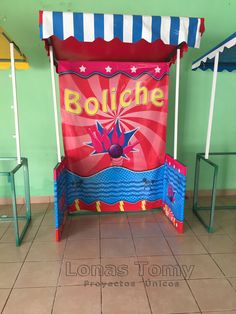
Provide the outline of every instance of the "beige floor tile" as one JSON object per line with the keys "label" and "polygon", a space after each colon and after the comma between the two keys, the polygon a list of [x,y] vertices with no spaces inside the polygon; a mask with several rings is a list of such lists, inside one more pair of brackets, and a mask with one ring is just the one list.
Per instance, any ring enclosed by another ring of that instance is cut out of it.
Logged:
{"label": "beige floor tile", "polygon": [[236,309],[236,292],[230,284],[226,279],[202,279],[200,280],[188,280],[189,284],[199,306],[202,311],[213,311],[232,310]]}
{"label": "beige floor tile", "polygon": [[204,236],[199,236],[199,239],[205,247],[209,253],[231,253],[235,252],[236,254],[236,243],[235,243],[226,235],[216,235],[212,234],[214,235]]}
{"label": "beige floor tile", "polygon": [[135,213],[128,213],[127,215],[129,223],[130,222],[156,222],[156,219],[153,213],[151,212],[145,212],[143,213],[137,212]]}
{"label": "beige floor tile", "polygon": [[[199,218],[196,218],[188,222],[189,225],[194,234],[199,235],[209,235],[208,231],[207,230],[198,219]],[[214,226],[214,235],[222,234],[222,235],[226,233],[224,229],[220,226],[215,223]],[[207,220],[206,220],[207,222],[209,221]]]}
{"label": "beige floor tile", "polygon": [[228,277],[236,277],[236,253],[232,254],[213,254],[212,256],[213,258],[216,262],[227,278]]}
{"label": "beige floor tile", "polygon": [[[44,213],[45,213],[49,206],[49,203],[33,203],[32,205],[31,203],[31,208],[32,214],[37,213],[35,212],[41,213],[39,212]],[[24,211],[25,209],[25,204],[23,207]]]}
{"label": "beige floor tile", "polygon": [[49,202],[47,210],[54,210],[54,203],[53,202]]}
{"label": "beige floor tile", "polygon": [[22,265],[22,263],[0,263],[0,289],[5,288],[12,288],[16,278]]}
{"label": "beige floor tile", "polygon": [[[3,236],[0,241],[0,243],[5,243],[3,242],[10,243],[15,243],[15,231],[13,226],[10,226]],[[32,242],[37,232],[38,228],[38,226],[34,226],[31,224],[30,224],[25,235],[23,239],[23,242],[27,243]],[[24,225],[25,224],[19,224],[19,233],[21,233],[23,229]]]}
{"label": "beige floor tile", "polygon": [[[39,228],[38,226],[38,230],[34,240],[34,242],[43,242],[58,243],[58,241],[56,239],[56,230],[55,226],[48,225],[44,224],[45,225],[41,224]],[[61,236],[61,240],[59,241],[68,240],[68,236],[70,229],[70,218],[68,217],[65,224],[64,223]]]}
{"label": "beige floor tile", "polygon": [[199,309],[196,303],[188,286],[185,281],[167,281],[161,282],[163,283],[157,282],[162,286],[155,286],[153,285],[147,288],[148,296],[153,314],[176,313],[183,313],[198,312]]}
{"label": "beige floor tile", "polygon": [[228,280],[229,280],[231,284],[234,288],[236,291],[236,277],[232,278],[228,278]]}
{"label": "beige floor tile", "polygon": [[155,217],[156,222],[161,223],[165,223],[169,222],[169,220],[162,210],[157,210],[159,211],[154,211],[153,213],[154,219]]}
{"label": "beige floor tile", "polygon": [[126,214],[105,214],[100,216],[100,223],[102,224],[104,224],[108,223],[108,224],[112,223],[119,224],[123,223],[126,224],[128,223],[127,216]]}
{"label": "beige floor tile", "polygon": [[101,279],[102,282],[116,282],[121,281],[126,282],[124,281],[141,282],[142,280],[142,275],[141,271],[139,274],[139,268],[138,259],[135,257],[128,257],[124,258],[102,258],[101,260],[101,264],[103,267],[103,273]]}
{"label": "beige floor tile", "polygon": [[49,243],[56,242],[55,227],[53,226],[45,225],[41,225],[38,230],[34,240],[36,242],[47,242]]}
{"label": "beige floor tile", "polygon": [[56,288],[25,288],[23,289],[13,289],[10,295],[9,299],[3,312],[5,314],[43,314],[50,314],[53,302],[55,291]]}
{"label": "beige floor tile", "polygon": [[98,215],[82,215],[78,216],[72,216],[71,218],[72,224],[74,223],[78,224],[79,223],[87,223],[92,225],[96,224],[100,224],[99,223],[100,216]]}
{"label": "beige floor tile", "polygon": [[[208,196],[201,196],[200,198],[199,196],[198,203],[199,201],[199,206],[202,207],[210,206],[211,200],[212,199]],[[221,201],[218,196],[216,199],[216,201],[219,203]]]}
{"label": "beige floor tile", "polygon": [[1,223],[0,226],[0,242],[2,242],[2,239],[6,233],[9,228],[9,224],[6,223],[5,225]]}
{"label": "beige floor tile", "polygon": [[[37,226],[41,223],[47,209],[48,204],[31,204],[31,224],[34,226],[38,225]],[[21,208],[24,210],[23,212],[25,213],[25,207]]]}
{"label": "beige floor tile", "polygon": [[235,243],[236,243],[236,232],[232,234],[233,233],[229,234],[231,233],[228,233],[229,238]]}
{"label": "beige floor tile", "polygon": [[[231,205],[236,203],[236,196],[234,195],[227,195],[223,196],[218,196],[217,199],[220,203],[220,204],[225,205]],[[227,209],[226,211],[228,211]]]}
{"label": "beige floor tile", "polygon": [[62,242],[55,243],[39,242],[35,242],[33,243],[28,255],[27,256],[26,260],[29,261],[55,261],[60,260],[62,259],[65,247],[65,241],[60,241]]}
{"label": "beige floor tile", "polygon": [[46,213],[42,221],[42,225],[45,226],[54,226],[55,224],[55,219],[54,208],[48,208]]}
{"label": "beige floor tile", "polygon": [[167,240],[174,254],[178,255],[189,254],[204,254],[207,252],[206,251],[198,239],[194,237],[190,236],[191,237],[166,237]]}
{"label": "beige floor tile", "polygon": [[[209,222],[210,218],[210,212],[211,214],[210,210],[201,210],[203,211],[198,211],[198,215],[207,223]],[[196,215],[196,218],[199,222],[199,220]],[[190,222],[192,221],[191,219]]]}
{"label": "beige floor tile", "polygon": [[9,295],[11,290],[9,289],[0,289],[0,313],[2,313],[2,311]]}
{"label": "beige floor tile", "polygon": [[39,226],[41,223],[45,214],[41,212],[33,212],[31,218],[32,218],[31,223],[33,226]]}
{"label": "beige floor tile", "polygon": [[100,222],[98,217],[91,216],[85,217],[87,216],[82,216],[80,217],[70,217],[71,224],[70,222],[71,227],[75,227],[79,228],[79,226],[84,225],[86,225],[90,227],[98,227]]}
{"label": "beige floor tile", "polygon": [[38,229],[39,227],[34,225],[30,225],[25,235],[24,234],[23,243],[28,243],[33,242],[38,231]]}
{"label": "beige floor tile", "polygon": [[153,236],[162,235],[162,232],[157,222],[142,222],[138,223],[134,222],[130,222],[130,225],[131,231],[134,237],[140,237]]}
{"label": "beige floor tile", "polygon": [[[12,204],[3,204],[5,205],[1,204],[0,207],[0,212],[4,210],[8,210],[12,209]],[[22,208],[23,204],[17,204],[18,209],[19,208]]]}
{"label": "beige floor tile", "polygon": [[232,211],[230,210],[216,210],[215,213],[215,220],[219,225],[223,226],[229,223],[234,220],[234,215]]}
{"label": "beige floor tile", "polygon": [[236,210],[234,209],[235,210],[231,210],[231,211],[233,215],[233,219],[235,222],[236,216]]}
{"label": "beige floor tile", "polygon": [[99,237],[99,225],[97,224],[83,223],[73,223],[72,225],[71,223],[68,232],[68,240],[71,241],[79,241],[82,239],[98,239]]}
{"label": "beige floor tile", "polygon": [[169,255],[171,256],[156,256],[142,257],[138,257],[139,263],[138,269],[140,276],[142,273],[144,280],[153,280],[151,281],[160,280],[180,280],[184,279],[183,274],[185,274],[185,268],[182,269],[177,263],[174,257],[175,256]]}
{"label": "beige floor tile", "polygon": [[16,247],[14,243],[0,243],[0,262],[22,262],[25,258],[29,249],[30,245],[29,243],[22,243],[20,247]]}
{"label": "beige floor tile", "polygon": [[73,286],[68,286],[66,287],[58,287],[57,290],[55,301],[54,305],[53,314],[77,314],[81,313],[86,314],[101,314],[101,292],[99,287],[95,287]]}
{"label": "beige floor tile", "polygon": [[222,278],[223,276],[222,272],[221,271],[210,256],[208,255],[177,255],[176,258],[178,262],[182,267],[186,267],[190,270],[191,265],[192,267],[191,278],[187,277],[186,279],[192,279],[213,278]]}
{"label": "beige floor tile", "polygon": [[100,254],[99,251],[99,240],[97,239],[84,239],[80,241],[68,241],[66,246],[65,253],[65,259],[79,259],[84,258],[82,259],[91,258],[98,258]]}
{"label": "beige floor tile", "polygon": [[218,217],[216,218],[215,216],[215,223],[221,227],[225,232],[227,232],[230,226],[231,228],[231,225],[234,230],[235,226],[235,218],[230,218],[230,216],[225,216],[227,217]]}
{"label": "beige floor tile", "polygon": [[202,314],[236,314],[236,310],[234,311],[235,310],[231,311],[221,311],[211,312],[213,311],[209,312],[202,312]]}
{"label": "beige floor tile", "polygon": [[197,234],[201,234],[205,235],[209,233],[207,231],[206,229],[195,215],[194,217],[187,221],[187,222],[193,233],[199,235]]}
{"label": "beige floor tile", "polygon": [[236,238],[236,217],[229,222],[222,225],[222,227],[228,235],[234,238]]}
{"label": "beige floor tile", "polygon": [[117,238],[118,239],[102,239],[101,242],[101,256],[104,257],[124,257],[135,256],[135,251],[133,241],[128,240],[125,238],[121,239]]}
{"label": "beige floor tile", "polygon": [[135,247],[137,256],[142,256],[161,255],[172,255],[171,251],[166,241],[163,236],[157,236],[155,237],[148,237],[140,238],[138,237],[134,238]]}
{"label": "beige floor tile", "polygon": [[[65,224],[64,223],[61,237],[61,241],[66,240],[66,241],[68,240],[68,236],[70,231],[70,217],[68,217]],[[56,237],[56,234],[55,235]]]}
{"label": "beige floor tile", "polygon": [[193,212],[192,209],[192,205],[193,205],[191,201],[191,205],[189,202],[188,206],[185,202],[185,214],[184,212],[185,216],[185,220],[189,221],[188,222],[196,218],[196,216]]}
{"label": "beige floor tile", "polygon": [[168,222],[158,224],[160,226],[162,233],[163,231],[164,236],[168,237],[175,236],[183,236],[181,237],[190,236],[195,236],[191,229],[190,228],[187,222],[184,223],[184,233],[178,233],[178,232],[175,227],[174,227],[170,221],[166,221]]}
{"label": "beige floor tile", "polygon": [[[0,217],[2,216],[4,217],[5,215],[10,216],[14,215],[13,214],[13,209],[12,204],[8,204],[6,205],[0,205]],[[22,213],[23,211],[23,205],[21,204],[17,204],[17,210],[18,214]]]}
{"label": "beige floor tile", "polygon": [[0,241],[3,235],[4,235],[7,230],[9,226],[9,223],[7,222],[0,222]]}
{"label": "beige floor tile", "polygon": [[60,262],[58,261],[49,261],[45,262],[25,262],[22,268],[15,284],[15,288],[20,288],[25,287],[23,288],[32,287],[43,287],[56,286],[60,270]]}
{"label": "beige floor tile", "polygon": [[131,238],[131,233],[129,225],[125,223],[117,224],[112,223],[112,224],[105,223],[100,225],[101,231],[101,238],[128,238],[130,239],[126,241],[132,241]]}
{"label": "beige floor tile", "polygon": [[190,195],[186,195],[185,202],[185,208],[187,209],[192,208],[193,201],[193,197]]}
{"label": "beige floor tile", "polygon": [[100,282],[100,276],[101,266],[100,259],[89,259],[71,260],[68,259],[64,260],[61,267],[61,271],[59,279],[59,286],[72,285],[84,285],[85,281],[94,282],[94,281],[99,282]]}
{"label": "beige floor tile", "polygon": [[[228,211],[217,212],[216,219],[219,228],[213,235],[209,235],[199,221],[189,212],[186,216],[189,220],[190,229],[186,222],[186,232],[182,235],[178,234],[162,212],[132,213],[121,215],[112,214],[97,216],[82,216],[69,218],[64,234],[64,238],[69,240],[65,249],[66,241],[55,243],[54,213],[52,204],[37,204],[33,209],[33,222],[26,236],[26,242],[35,239],[25,262],[18,276],[18,273],[29,248],[25,243],[19,248],[15,248],[13,230],[11,226],[3,226],[0,222],[0,238],[7,243],[0,242],[0,311],[4,305],[11,288],[17,278],[15,286],[10,297],[4,313],[50,313],[57,280],[59,285],[53,313],[101,313],[101,295],[100,282],[111,286],[102,289],[104,313],[145,313],[150,313],[146,296],[139,274],[139,265],[134,263],[138,260],[144,268],[144,277],[153,314],[158,313],[200,313],[198,308],[183,277],[179,276],[181,267],[186,271],[190,271],[190,266],[195,266],[189,283],[194,286],[193,292],[197,291],[197,303],[200,299],[201,310],[213,314],[236,314],[236,308],[234,302],[236,290],[236,277],[235,273],[236,253],[213,254],[211,259],[204,248],[205,244],[209,251],[227,251],[233,248],[236,241],[236,225],[233,218],[236,214]],[[28,297],[32,298],[26,312],[22,312],[18,305],[26,304]],[[137,287],[120,287],[114,285],[126,283],[136,282]],[[102,258],[100,263],[99,228],[99,220],[101,233],[101,250]],[[50,286],[53,293],[40,292]],[[176,269],[176,262],[171,250],[176,254],[179,265]],[[101,279],[98,273],[98,268],[103,272]],[[219,267],[223,270],[227,280],[223,279],[223,275]],[[135,243],[133,244],[130,230],[131,228]],[[92,266],[95,273],[95,274],[91,273]],[[212,259],[217,262],[219,269]],[[35,287],[30,290],[26,287]],[[179,286],[173,286],[177,282]],[[36,298],[35,290],[38,290]],[[61,266],[63,255],[64,259]]]}
{"label": "beige floor tile", "polygon": [[143,283],[134,283],[134,287],[130,285],[133,283],[129,282],[127,283],[131,286],[106,287],[102,289],[102,313],[105,314],[129,314],[133,313],[138,314],[146,314],[151,313],[149,306],[148,301]]}

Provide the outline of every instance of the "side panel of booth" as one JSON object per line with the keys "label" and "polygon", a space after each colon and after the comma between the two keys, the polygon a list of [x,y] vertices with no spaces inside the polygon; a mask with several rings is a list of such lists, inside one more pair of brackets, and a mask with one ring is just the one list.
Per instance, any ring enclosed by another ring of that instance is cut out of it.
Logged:
{"label": "side panel of booth", "polygon": [[67,171],[65,167],[65,159],[63,159],[54,169],[54,214],[55,218],[56,236],[56,240],[59,241],[61,237],[63,226],[65,224],[68,212],[67,207],[66,195],[67,175]]}
{"label": "side panel of booth", "polygon": [[179,233],[184,233],[184,205],[185,201],[186,181],[186,167],[168,155],[166,155],[165,167],[163,183],[163,202],[162,207],[165,214],[168,217]]}

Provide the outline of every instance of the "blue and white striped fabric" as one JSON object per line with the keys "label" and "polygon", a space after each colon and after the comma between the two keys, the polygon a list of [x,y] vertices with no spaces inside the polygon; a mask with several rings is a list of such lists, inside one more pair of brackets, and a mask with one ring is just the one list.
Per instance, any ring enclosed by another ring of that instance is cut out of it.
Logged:
{"label": "blue and white striped fabric", "polygon": [[230,72],[236,70],[236,32],[234,33],[228,37],[222,42],[213,48],[205,54],[193,62],[192,66],[192,70],[196,71],[194,70],[200,69],[204,71],[208,70],[209,69],[213,71],[214,69],[214,60],[217,54],[219,54],[218,72],[220,72],[226,70]]}
{"label": "blue and white striped fabric", "polygon": [[150,43],[160,39],[166,44],[177,45],[183,42],[187,43],[189,47],[193,47],[198,48],[200,44],[201,36],[200,28],[202,19],[198,18],[174,17],[125,15],[111,14],[99,14],[83,13],[42,11],[40,19],[40,33],[41,39],[47,39],[53,35],[54,35],[63,40],[64,40],[72,36],[78,40],[84,42],[92,42],[97,38],[101,38],[106,41],[110,41],[115,38],[119,38],[123,43],[134,43],[142,39],[143,39]]}

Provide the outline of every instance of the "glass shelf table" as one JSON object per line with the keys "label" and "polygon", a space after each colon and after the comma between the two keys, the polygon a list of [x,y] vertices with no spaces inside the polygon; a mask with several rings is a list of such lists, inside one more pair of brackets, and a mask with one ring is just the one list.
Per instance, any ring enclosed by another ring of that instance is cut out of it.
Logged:
{"label": "glass shelf table", "polygon": [[[12,215],[0,214],[0,221],[12,222],[14,227],[15,234],[15,238],[16,246],[20,246],[21,243],[27,230],[31,220],[31,213],[30,194],[29,179],[28,162],[27,158],[21,158],[20,164],[17,164],[17,158],[13,157],[0,157],[0,177],[6,177],[8,182],[10,186],[12,203]],[[25,210],[25,214],[18,214],[17,204],[17,200],[15,178],[16,174],[20,172],[21,168],[23,171],[24,194]],[[24,222],[24,223],[20,229],[19,222]]]}

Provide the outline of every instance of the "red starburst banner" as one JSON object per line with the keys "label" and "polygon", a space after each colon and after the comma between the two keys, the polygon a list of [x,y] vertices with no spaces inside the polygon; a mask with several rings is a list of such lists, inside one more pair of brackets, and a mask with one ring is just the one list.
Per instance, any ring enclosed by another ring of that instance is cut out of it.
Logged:
{"label": "red starburst banner", "polygon": [[54,169],[55,213],[56,221],[57,239],[59,239],[64,221],[68,212],[84,210],[103,212],[146,210],[161,207],[179,232],[183,232],[185,187],[186,181],[186,168],[171,157],[166,155],[166,130],[168,107],[168,95],[169,63],[89,62],[73,62],[61,61],[58,66],[59,74],[61,105],[62,129],[65,153],[65,159]]}
{"label": "red starburst banner", "polygon": [[58,68],[60,75],[59,79],[60,87],[62,127],[67,170],[81,177],[89,177],[111,167],[120,167],[137,172],[152,170],[157,168],[164,164],[166,143],[166,131],[168,96],[168,77],[169,67],[168,63],[89,62],[73,62],[61,61]]}

